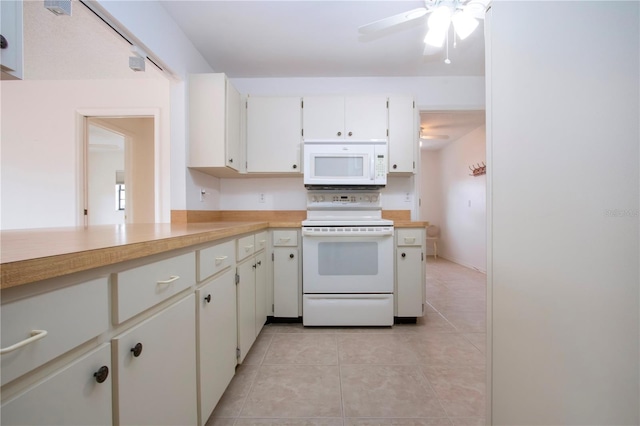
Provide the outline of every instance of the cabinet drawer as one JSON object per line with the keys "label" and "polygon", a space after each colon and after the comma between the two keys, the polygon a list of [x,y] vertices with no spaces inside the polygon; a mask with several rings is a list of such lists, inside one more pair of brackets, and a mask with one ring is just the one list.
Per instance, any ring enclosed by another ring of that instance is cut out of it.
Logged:
{"label": "cabinet drawer", "polygon": [[228,242],[220,244],[197,251],[198,267],[198,281],[201,282],[234,264],[235,262],[235,258],[234,241],[228,241]]}
{"label": "cabinet drawer", "polygon": [[414,229],[397,229],[397,246],[422,246],[423,242],[425,238],[424,230],[421,228]]}
{"label": "cabinet drawer", "polygon": [[[111,353],[109,344],[104,344],[97,349],[85,355],[16,397],[6,402],[2,406],[1,424],[6,425],[61,425],[65,424],[74,425],[107,425],[112,424],[112,416]],[[99,383],[94,375],[103,367],[106,367],[108,372],[105,380]]]}
{"label": "cabinet drawer", "polygon": [[265,231],[255,234],[255,247],[256,245],[255,252],[265,249],[267,245],[267,233],[268,232]]}
{"label": "cabinet drawer", "polygon": [[255,245],[255,235],[250,235],[237,239],[237,261],[239,262],[253,254],[256,250]]}
{"label": "cabinet drawer", "polygon": [[116,323],[120,323],[126,320],[195,284],[195,253],[191,252],[145,265],[118,273],[114,285],[114,318]]}
{"label": "cabinet drawer", "polygon": [[292,247],[298,245],[298,234],[297,230],[277,230],[273,232],[273,246],[285,246]]}
{"label": "cabinet drawer", "polygon": [[109,328],[108,299],[108,280],[106,276],[79,284],[63,288],[3,305],[1,309],[1,346],[5,349],[31,337],[35,329],[47,331],[45,336],[1,356],[1,381],[3,385],[100,334]]}

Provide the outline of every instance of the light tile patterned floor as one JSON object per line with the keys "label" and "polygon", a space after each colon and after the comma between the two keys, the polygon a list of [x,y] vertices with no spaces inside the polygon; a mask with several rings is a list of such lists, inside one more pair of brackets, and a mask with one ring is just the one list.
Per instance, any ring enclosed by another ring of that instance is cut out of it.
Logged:
{"label": "light tile patterned floor", "polygon": [[481,425],[485,424],[486,275],[442,259],[435,260],[430,257],[427,262],[426,292],[428,304],[426,314],[418,323],[378,328],[359,327],[331,328],[306,328],[299,324],[272,324],[265,326],[209,420],[207,426],[281,425],[286,426],[360,426],[391,425],[400,426]]}

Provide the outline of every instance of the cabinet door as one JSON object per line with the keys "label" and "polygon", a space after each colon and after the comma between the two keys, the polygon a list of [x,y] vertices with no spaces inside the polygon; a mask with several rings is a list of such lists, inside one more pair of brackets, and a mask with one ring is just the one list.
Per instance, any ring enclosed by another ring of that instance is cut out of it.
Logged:
{"label": "cabinet door", "polygon": [[425,281],[423,269],[423,264],[424,260],[421,246],[414,247],[397,247],[396,253],[397,311],[397,317],[419,317],[423,316],[423,306]]}
{"label": "cabinet door", "polygon": [[[241,163],[240,148],[241,139],[240,135],[241,121],[241,96],[237,89],[227,80],[225,80],[226,86],[226,120],[225,124],[226,128],[226,166],[235,170],[240,170]],[[215,119],[215,117],[210,117],[210,119]]]}
{"label": "cabinet door", "polygon": [[256,338],[256,329],[255,324],[256,320],[255,309],[256,304],[255,283],[255,270],[256,266],[254,256],[237,266],[237,273],[239,277],[239,281],[236,287],[237,293],[237,313],[238,335],[238,341],[239,355],[238,362],[241,364]]}
{"label": "cabinet door", "polygon": [[235,373],[235,368],[237,364],[236,352],[237,342],[235,270],[229,270],[211,281],[196,292],[197,308],[198,367],[199,425],[205,424]]}
{"label": "cabinet door", "polygon": [[[97,349],[71,363],[60,371],[51,376],[22,394],[4,403],[1,409],[1,424],[6,425],[107,425],[112,423],[111,386],[111,353],[109,344],[104,344]],[[100,384],[94,374],[99,372],[103,374],[104,380]],[[107,367],[107,373],[105,378],[103,370],[99,370],[103,367]]]}
{"label": "cabinet door", "polygon": [[387,140],[388,119],[387,100],[386,96],[355,96],[345,98],[345,124],[344,128],[347,139],[362,140]]}
{"label": "cabinet door", "polygon": [[299,270],[300,266],[299,259],[299,252],[297,247],[276,247],[274,250],[274,317],[295,318],[299,317],[299,298],[300,294],[299,275]]}
{"label": "cabinet door", "polygon": [[256,302],[255,309],[255,332],[256,336],[259,334],[266,321],[267,313],[267,276],[266,253],[263,251],[257,255],[255,259],[256,266],[255,285]]}
{"label": "cabinet door", "polygon": [[404,96],[406,97],[389,97],[389,163],[389,173],[398,173],[411,174],[415,172],[415,154],[417,150],[417,141],[418,129],[415,124],[415,111],[413,97]]}
{"label": "cabinet door", "polygon": [[249,97],[247,103],[247,173],[301,173],[300,151],[302,123],[301,108],[301,97]]}
{"label": "cabinet door", "polygon": [[304,140],[321,140],[344,139],[344,97],[340,96],[319,96],[315,97],[304,97],[303,116]]}
{"label": "cabinet door", "polygon": [[[114,396],[116,407],[114,411],[114,424],[131,425],[192,425],[197,423],[196,364],[195,311],[195,294],[190,295],[146,320],[112,340],[114,364],[114,378],[116,385]],[[136,347],[142,349],[138,353]]]}

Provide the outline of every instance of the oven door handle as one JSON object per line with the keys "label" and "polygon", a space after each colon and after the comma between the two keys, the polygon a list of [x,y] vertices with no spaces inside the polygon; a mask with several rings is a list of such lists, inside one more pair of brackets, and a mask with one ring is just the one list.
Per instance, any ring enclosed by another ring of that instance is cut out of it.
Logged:
{"label": "oven door handle", "polygon": [[302,233],[303,236],[312,237],[347,237],[370,238],[393,236],[393,229],[388,229],[372,231],[351,231],[347,232],[339,231],[319,231],[307,230],[303,228]]}

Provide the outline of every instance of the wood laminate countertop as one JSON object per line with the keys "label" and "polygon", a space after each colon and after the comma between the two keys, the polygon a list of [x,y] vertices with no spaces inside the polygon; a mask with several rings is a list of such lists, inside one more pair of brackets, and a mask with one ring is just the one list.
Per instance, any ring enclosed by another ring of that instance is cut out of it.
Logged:
{"label": "wood laminate countertop", "polygon": [[[220,221],[218,222],[179,224],[150,224],[106,225],[86,227],[71,227],[42,229],[10,230],[0,231],[0,257],[1,279],[0,290],[28,283],[88,270],[186,247],[271,228],[301,228],[301,221]],[[396,228],[428,226],[428,222],[403,221],[394,221]]]}

